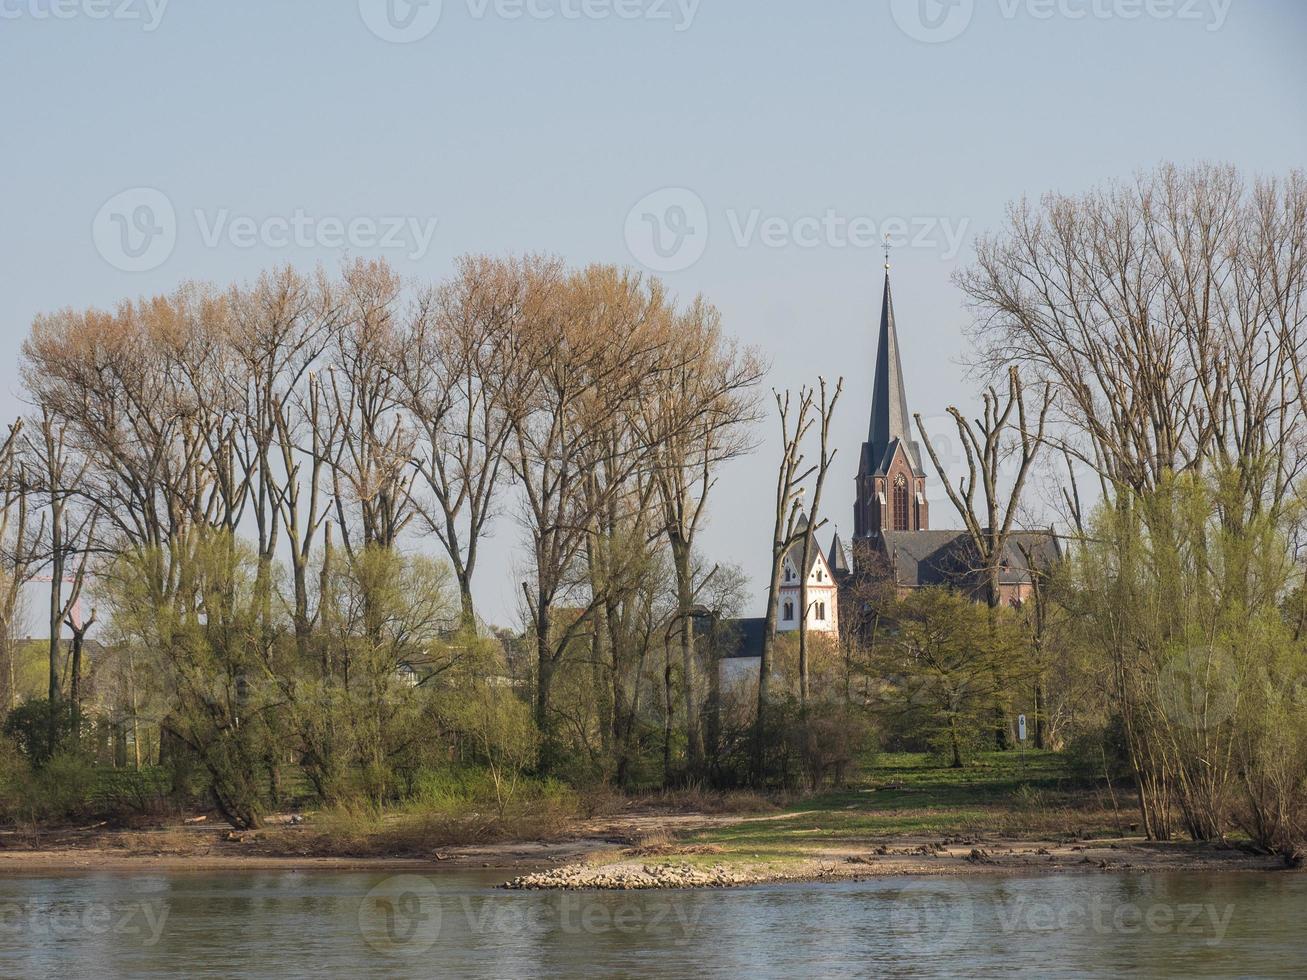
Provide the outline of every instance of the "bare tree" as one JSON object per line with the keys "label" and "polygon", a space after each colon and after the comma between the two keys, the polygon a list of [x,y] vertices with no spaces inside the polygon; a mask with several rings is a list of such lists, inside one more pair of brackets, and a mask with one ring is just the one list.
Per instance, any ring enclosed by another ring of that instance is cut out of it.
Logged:
{"label": "bare tree", "polygon": [[0,582],[0,650],[2,654],[0,665],[0,710],[11,709],[16,705],[15,649],[17,626],[24,586],[29,582],[35,567],[38,530],[30,501],[35,487],[25,471],[22,435],[24,422],[21,418],[9,426],[8,433],[0,447]]}
{"label": "bare tree", "polygon": [[1261,180],[1250,188],[1234,168],[1202,165],[1185,170],[1169,166],[1079,197],[1048,194],[1037,207],[1023,201],[1010,209],[1004,234],[980,240],[976,265],[957,278],[977,313],[977,333],[988,367],[1021,364],[1052,385],[1061,444],[1102,475],[1105,490],[1144,491],[1157,486],[1164,475],[1235,460],[1246,470],[1246,492],[1278,506],[1304,466],[1304,360],[1307,318],[1307,179],[1296,170],[1282,180]]}
{"label": "bare tree", "polygon": [[[662,303],[661,292],[636,276],[598,266],[564,280],[553,266],[534,276],[513,362],[502,377],[512,429],[509,459],[523,491],[523,520],[529,537],[532,580],[522,583],[536,648],[536,720],[547,740],[552,727],[551,696],[554,675],[573,639],[582,633],[606,598],[602,587],[585,592],[581,563],[600,512],[628,489],[628,479],[646,461],[647,453],[633,440],[614,448],[607,439],[614,418],[629,417],[639,389],[655,372],[659,345],[648,329]],[[556,622],[555,605],[566,594],[576,594],[575,613],[564,623]],[[595,468],[607,469],[602,485],[594,481]]]}
{"label": "bare tree", "polygon": [[392,547],[414,515],[411,494],[415,474],[411,466],[413,433],[402,407],[400,388],[391,369],[401,334],[397,318],[403,285],[387,264],[358,261],[346,267],[339,289],[338,308],[326,354],[328,362],[322,389],[324,400],[322,439],[342,543],[347,553],[354,556],[367,546]]}
{"label": "bare tree", "polygon": [[495,513],[506,447],[513,431],[505,402],[506,392],[496,375],[514,374],[532,280],[556,274],[557,260],[541,258],[499,260],[481,256],[461,258],[455,278],[421,300],[406,326],[395,364],[404,402],[421,437],[414,446],[413,463],[431,497],[416,501],[423,524],[438,538],[450,561],[459,585],[464,627],[475,626],[472,584],[480,545]]}
{"label": "bare tree", "polygon": [[[955,422],[967,461],[967,471],[955,488],[937,454],[919,414],[914,416],[928,453],[951,501],[963,522],[975,551],[987,604],[994,609],[1001,603],[1000,576],[1028,476],[1044,437],[1052,398],[1050,385],[1045,387],[1036,425],[1032,430],[1027,417],[1024,388],[1017,367],[1009,369],[1006,402],[992,386],[983,393],[983,417],[971,423],[955,406],[948,409]],[[1010,487],[1002,486],[1005,464],[1011,454],[1017,456]],[[1014,410],[1017,416],[1015,431],[1012,426]],[[982,496],[978,507],[977,490]]]}
{"label": "bare tree", "polygon": [[669,367],[643,388],[638,426],[652,456],[651,479],[657,494],[662,530],[669,546],[676,582],[677,614],[687,728],[687,750],[691,772],[702,765],[703,741],[699,723],[700,697],[696,675],[692,611],[695,604],[694,555],[696,536],[704,521],[709,495],[716,482],[720,465],[752,449],[749,426],[758,417],[754,389],[767,368],[755,351],[742,351],[722,339],[719,313],[700,299],[675,318],[668,343],[672,351]]}
{"label": "bare tree", "polygon": [[831,421],[843,387],[843,377],[838,380],[833,394],[828,395],[827,384],[824,378],[819,379],[820,397],[816,407],[819,423],[819,460],[814,488],[807,516],[807,533],[802,537],[800,578],[799,660],[800,702],[806,708],[809,696],[809,654],[808,647],[809,579],[813,558],[812,550],[819,547],[816,541],[816,532],[827,523],[820,513],[825,480],[837,451],[830,448],[829,431]]}
{"label": "bare tree", "polygon": [[[768,597],[761,651],[754,758],[755,779],[761,779],[763,766],[763,740],[768,717],[774,656],[775,635],[785,558],[794,547],[821,529],[820,521],[815,525],[804,516],[802,503],[808,479],[816,474],[817,489],[822,488],[833,453],[828,454],[825,433],[842,385],[837,385],[834,397],[827,401],[824,378],[820,386],[820,402],[817,389],[802,387],[795,405],[789,392],[774,392],[781,427],[782,457],[778,467]],[[813,424],[818,424],[823,435],[819,462],[805,468],[804,442]]]}

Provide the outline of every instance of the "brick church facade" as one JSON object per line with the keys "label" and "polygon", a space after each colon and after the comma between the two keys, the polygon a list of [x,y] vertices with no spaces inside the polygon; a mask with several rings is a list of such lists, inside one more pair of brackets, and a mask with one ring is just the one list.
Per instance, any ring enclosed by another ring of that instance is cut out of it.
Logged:
{"label": "brick church facade", "polygon": [[[807,574],[809,589],[808,632],[838,637],[841,631],[839,608],[855,594],[847,587],[860,577],[889,578],[901,596],[916,588],[944,586],[982,599],[985,584],[969,533],[962,530],[931,530],[927,496],[928,480],[935,478],[923,467],[923,452],[915,438],[903,374],[901,351],[887,262],[871,388],[871,405],[867,440],[862,445],[855,482],[854,531],[850,556],[837,533],[825,553],[814,540]],[[1055,532],[1048,530],[1012,532],[1000,570],[1000,592],[1005,603],[1020,604],[1031,594],[1034,568],[1046,568],[1061,558]],[[733,620],[737,638],[723,654],[741,677],[755,676],[765,622],[762,618]],[[800,628],[798,549],[786,556],[781,602],[776,629],[780,634]]]}
{"label": "brick church facade", "polygon": [[863,542],[877,545],[887,531],[921,531],[929,529],[929,508],[926,498],[926,473],[923,468],[920,448],[912,436],[912,421],[908,408],[887,264],[880,321],[868,439],[862,446],[856,484],[856,498],[854,518],[854,546],[857,551]]}

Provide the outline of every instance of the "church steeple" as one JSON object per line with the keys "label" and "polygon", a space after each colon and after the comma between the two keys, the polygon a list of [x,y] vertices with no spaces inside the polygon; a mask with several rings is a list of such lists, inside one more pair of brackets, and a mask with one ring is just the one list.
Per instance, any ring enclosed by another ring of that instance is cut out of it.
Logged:
{"label": "church steeple", "polygon": [[877,538],[887,530],[911,531],[928,528],[928,514],[924,494],[925,473],[922,467],[919,447],[912,437],[912,419],[908,407],[889,274],[890,269],[887,254],[878,341],[872,388],[872,401],[868,439],[863,445],[857,483],[857,501],[855,513],[855,538]]}
{"label": "church steeple", "polygon": [[885,267],[884,288],[873,387],[873,393],[868,442],[871,448],[873,464],[879,468],[887,465],[886,454],[895,440],[902,441],[909,454],[913,465],[920,473],[921,463],[918,447],[911,437],[912,423],[908,408],[890,282],[888,260]]}

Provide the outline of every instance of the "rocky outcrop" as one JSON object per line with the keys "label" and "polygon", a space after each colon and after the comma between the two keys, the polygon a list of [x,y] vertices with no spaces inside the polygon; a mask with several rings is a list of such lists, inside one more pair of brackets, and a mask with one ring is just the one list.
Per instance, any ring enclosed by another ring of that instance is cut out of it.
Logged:
{"label": "rocky outcrop", "polygon": [[568,890],[591,889],[624,890],[730,887],[757,883],[761,878],[719,866],[706,869],[695,868],[689,865],[648,865],[617,864],[613,865],[571,865],[521,876],[500,886],[509,889],[536,890]]}

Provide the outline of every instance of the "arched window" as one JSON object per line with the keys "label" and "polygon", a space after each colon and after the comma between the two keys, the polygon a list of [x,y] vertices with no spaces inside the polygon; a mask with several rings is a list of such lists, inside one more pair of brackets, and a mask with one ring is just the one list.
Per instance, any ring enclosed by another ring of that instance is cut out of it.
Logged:
{"label": "arched window", "polygon": [[794,617],[794,606],[792,602],[786,602],[784,605],[784,619],[787,621],[792,621]]}
{"label": "arched window", "polygon": [[906,531],[910,529],[910,500],[907,480],[901,473],[896,479],[894,485],[894,526],[896,531]]}
{"label": "arched window", "polygon": [[817,621],[825,621],[826,617],[826,607],[824,602],[819,602],[816,606],[816,617]]}

